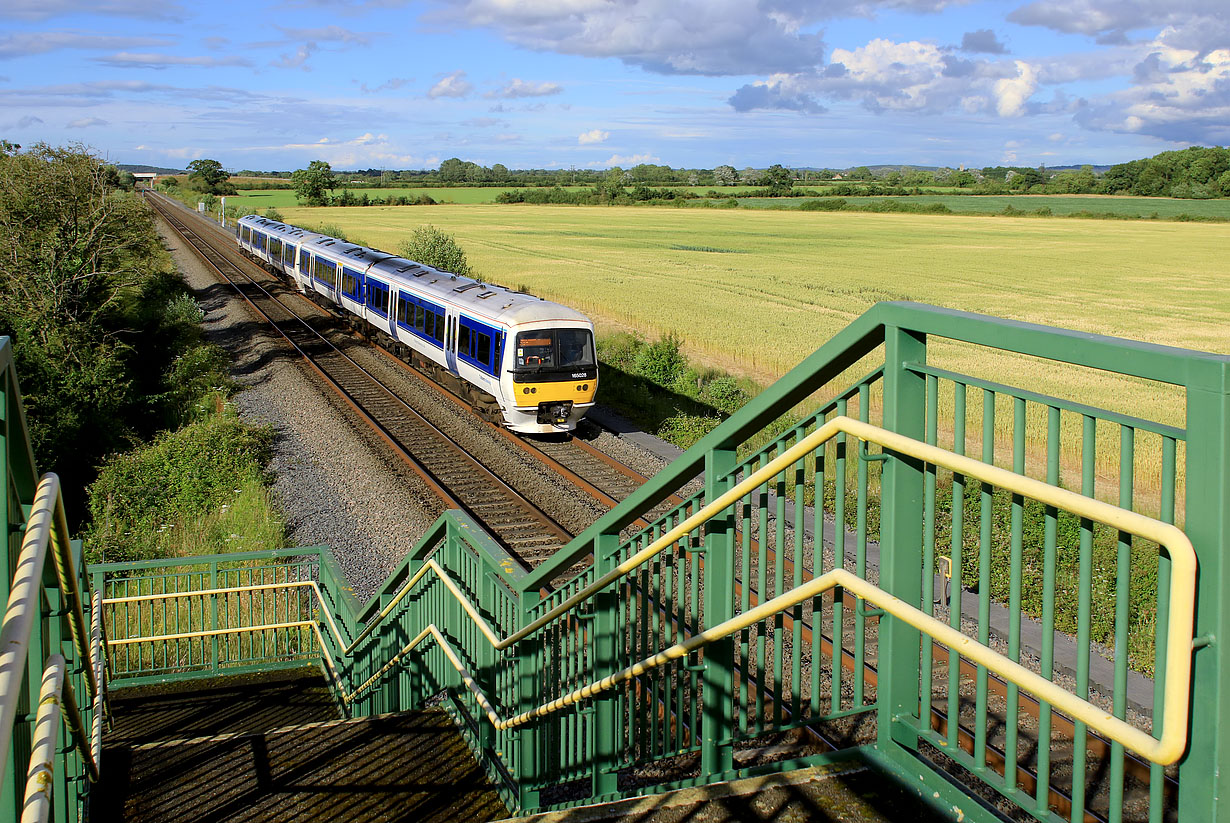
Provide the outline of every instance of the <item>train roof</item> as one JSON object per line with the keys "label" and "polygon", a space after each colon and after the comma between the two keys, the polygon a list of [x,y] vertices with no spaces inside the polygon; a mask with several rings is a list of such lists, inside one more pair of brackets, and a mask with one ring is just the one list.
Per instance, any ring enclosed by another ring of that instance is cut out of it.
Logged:
{"label": "train roof", "polygon": [[574,309],[498,285],[450,273],[392,254],[254,215],[248,215],[239,221],[253,227],[289,238],[343,265],[349,265],[394,284],[406,284],[416,292],[458,305],[471,313],[510,325],[534,322],[566,321],[588,322],[588,317]]}

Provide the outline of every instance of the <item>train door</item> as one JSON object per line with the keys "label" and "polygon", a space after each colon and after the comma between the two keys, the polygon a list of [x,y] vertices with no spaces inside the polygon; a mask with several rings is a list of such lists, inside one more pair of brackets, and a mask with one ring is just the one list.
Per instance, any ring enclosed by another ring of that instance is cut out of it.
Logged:
{"label": "train door", "polygon": [[447,314],[444,350],[447,368],[453,375],[458,373],[456,349],[457,327],[458,316],[455,310],[446,309]]}

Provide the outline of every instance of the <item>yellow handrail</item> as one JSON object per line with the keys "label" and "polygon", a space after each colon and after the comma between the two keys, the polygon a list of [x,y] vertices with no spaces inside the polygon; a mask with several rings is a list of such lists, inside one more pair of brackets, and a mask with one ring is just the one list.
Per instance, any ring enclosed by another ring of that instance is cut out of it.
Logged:
{"label": "yellow handrail", "polygon": [[50,545],[59,584],[68,611],[70,632],[93,699],[101,692],[94,653],[87,638],[80,593],[72,566],[67,524],[59,489],[59,477],[53,473],[46,473],[39,482],[26,526],[0,633],[0,773],[6,765],[19,694],[24,674],[33,622],[39,612],[39,595],[47,552]]}
{"label": "yellow handrail", "polygon": [[[426,627],[377,672],[343,700],[349,702],[430,635],[436,640],[497,729],[513,728],[604,691],[631,678],[836,587],[844,587],[925,634],[1149,760],[1166,765],[1178,759],[1186,748],[1196,567],[1196,552],[1180,529],[1160,521],[840,415],[832,419],[647,546],[522,629],[501,640],[452,578],[431,558],[425,562],[377,617],[342,653],[349,655],[360,640],[430,571],[434,573],[496,650],[506,649],[650,559],[839,433],[845,433],[899,454],[915,458],[1155,542],[1167,551],[1171,560],[1170,610],[1164,695],[1159,738],[1151,736],[844,569],[835,569],[623,670],[510,719],[501,719],[447,640],[433,623]],[[330,625],[340,647],[343,642],[330,618]],[[326,613],[319,588],[313,587]],[[334,663],[326,650],[331,671]]]}
{"label": "yellow handrail", "polygon": [[[1195,550],[1182,530],[1157,520],[843,416],[838,415],[643,549],[518,632],[500,641],[454,582],[431,560],[411,580],[418,581],[431,567],[496,649],[506,648],[645,562],[831,438],[843,432],[886,449],[936,465],[1152,541],[1165,548],[1171,559],[1170,611],[1164,696],[1159,738],[1155,738],[871,584],[838,568],[617,673],[509,720],[501,720],[490,710],[488,716],[498,729],[510,728],[594,695],[653,668],[837,586],[844,587],[933,638],[1145,758],[1164,765],[1175,762],[1185,750],[1189,697],[1196,566]],[[485,708],[491,706],[450,647],[445,653]],[[399,657],[431,633],[446,648],[441,632],[425,630],[399,653]]]}

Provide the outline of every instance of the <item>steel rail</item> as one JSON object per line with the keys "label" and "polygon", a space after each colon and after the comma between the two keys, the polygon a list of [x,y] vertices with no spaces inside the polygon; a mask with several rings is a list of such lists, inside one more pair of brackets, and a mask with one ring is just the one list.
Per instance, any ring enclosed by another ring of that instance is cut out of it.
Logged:
{"label": "steel rail", "polygon": [[446,489],[445,482],[413,456],[383,424],[371,416],[353,396],[335,378],[314,362],[314,358],[284,332],[277,322],[259,307],[193,240],[208,246],[212,252],[241,274],[270,301],[284,309],[314,338],[328,346],[332,352],[357,369],[401,408],[446,442],[450,443],[475,469],[548,530],[554,537],[567,541],[574,535],[483,465],[446,434],[368,371],[331,342],[200,235],[192,231],[176,216],[168,213],[165,207],[156,207],[159,212],[206,263],[235,288],[238,293],[287,340],[290,345],[418,472],[423,475],[436,494],[449,506],[463,510],[480,522],[485,522],[484,518]]}

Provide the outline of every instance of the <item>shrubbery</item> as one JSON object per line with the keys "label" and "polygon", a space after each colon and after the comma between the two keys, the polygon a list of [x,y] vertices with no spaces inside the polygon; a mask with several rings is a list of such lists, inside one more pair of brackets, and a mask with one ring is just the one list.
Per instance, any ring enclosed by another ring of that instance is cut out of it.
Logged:
{"label": "shrubbery", "polygon": [[453,236],[431,225],[425,225],[417,228],[410,239],[399,246],[398,253],[403,257],[443,271],[465,276],[471,275],[472,271],[464,252],[456,242]]}

